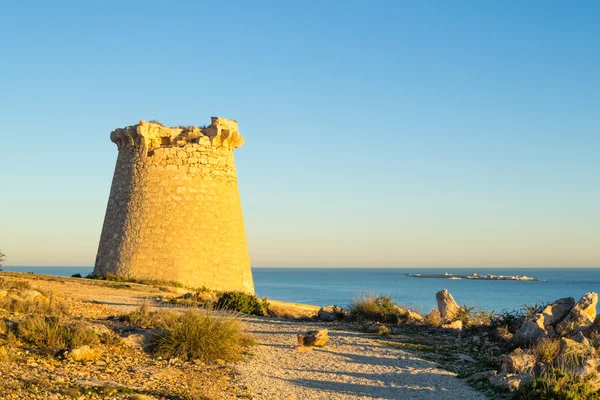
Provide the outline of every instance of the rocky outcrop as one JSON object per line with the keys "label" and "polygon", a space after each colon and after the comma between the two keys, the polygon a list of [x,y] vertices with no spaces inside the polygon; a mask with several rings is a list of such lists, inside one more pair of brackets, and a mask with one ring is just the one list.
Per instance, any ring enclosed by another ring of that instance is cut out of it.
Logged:
{"label": "rocky outcrop", "polygon": [[311,346],[322,347],[327,343],[328,339],[328,329],[324,329],[318,330],[309,331],[303,334],[297,334],[298,342],[299,346]]}
{"label": "rocky outcrop", "polygon": [[336,306],[327,306],[319,309],[317,316],[317,318],[321,321],[331,322],[344,319],[346,318],[348,314],[346,310]]}
{"label": "rocky outcrop", "polygon": [[436,299],[439,311],[443,320],[446,322],[451,322],[457,319],[460,308],[452,296],[447,289],[445,289],[436,293]]}
{"label": "rocky outcrop", "polygon": [[316,318],[321,307],[317,306],[296,303],[282,302],[284,301],[269,300],[268,312],[269,316],[280,318],[291,319],[308,320]]}
{"label": "rocky outcrop", "polygon": [[510,392],[514,392],[522,386],[529,384],[533,381],[533,376],[528,374],[514,374],[504,373],[502,374],[495,375],[489,378],[490,383],[495,386],[501,389],[506,390]]}
{"label": "rocky outcrop", "polygon": [[569,313],[574,306],[575,302],[571,296],[567,298],[562,298],[549,305],[542,311],[541,315],[542,321],[544,328],[551,325],[553,326],[562,321]]}
{"label": "rocky outcrop", "polygon": [[537,314],[530,320],[526,320],[523,324],[515,333],[512,339],[515,344],[520,345],[528,344],[537,342],[542,339],[548,337],[548,334],[543,324],[543,317],[541,317],[541,314]]}
{"label": "rocky outcrop", "polygon": [[556,325],[556,334],[563,335],[576,330],[582,330],[589,326],[593,323],[596,316],[596,308],[598,301],[598,295],[593,292],[589,292],[584,295],[572,309],[563,321]]}
{"label": "rocky outcrop", "polygon": [[521,349],[517,349],[509,354],[505,355],[501,357],[502,364],[501,365],[501,370],[503,373],[514,374],[527,374],[532,371],[536,364],[536,358],[532,355],[528,354]]}

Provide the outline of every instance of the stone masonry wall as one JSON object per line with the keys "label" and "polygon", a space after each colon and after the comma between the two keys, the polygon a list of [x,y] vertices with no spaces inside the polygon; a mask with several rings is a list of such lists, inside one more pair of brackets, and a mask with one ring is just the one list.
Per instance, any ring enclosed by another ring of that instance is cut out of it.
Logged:
{"label": "stone masonry wall", "polygon": [[237,131],[237,122],[214,117],[211,126],[203,129],[193,128],[170,128],[142,121],[138,125],[114,131],[110,137],[120,147],[94,271],[98,275],[112,274],[130,279],[154,279],[180,282],[190,287],[204,286],[218,290],[239,290],[254,292],[234,161],[233,150],[243,144],[243,139]]}

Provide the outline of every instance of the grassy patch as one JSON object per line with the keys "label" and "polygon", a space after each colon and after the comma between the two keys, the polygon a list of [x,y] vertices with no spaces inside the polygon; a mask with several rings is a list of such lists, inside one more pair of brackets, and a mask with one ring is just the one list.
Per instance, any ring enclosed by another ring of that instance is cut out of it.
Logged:
{"label": "grassy patch", "polygon": [[381,344],[387,347],[399,348],[407,350],[423,352],[438,353],[445,351],[442,346],[425,344],[410,342],[400,342],[384,341],[380,341]]}
{"label": "grassy patch", "polygon": [[596,400],[600,399],[600,394],[590,382],[596,378],[592,375],[582,378],[569,375],[557,369],[554,369],[549,372],[541,376],[536,378],[532,384],[523,387],[518,390],[513,397],[514,400]]}

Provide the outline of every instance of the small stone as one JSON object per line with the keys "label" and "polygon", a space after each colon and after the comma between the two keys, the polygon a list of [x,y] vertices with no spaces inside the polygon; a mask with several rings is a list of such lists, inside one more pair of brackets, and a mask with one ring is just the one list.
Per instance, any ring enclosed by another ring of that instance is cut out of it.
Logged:
{"label": "small stone", "polygon": [[100,355],[102,351],[98,348],[93,349],[89,346],[85,345],[73,350],[69,354],[70,358],[76,361],[87,361],[96,360]]}
{"label": "small stone", "polygon": [[317,330],[309,331],[303,334],[299,334],[297,335],[299,346],[311,346],[322,347],[327,343],[328,339],[328,329],[323,329],[321,330]]}

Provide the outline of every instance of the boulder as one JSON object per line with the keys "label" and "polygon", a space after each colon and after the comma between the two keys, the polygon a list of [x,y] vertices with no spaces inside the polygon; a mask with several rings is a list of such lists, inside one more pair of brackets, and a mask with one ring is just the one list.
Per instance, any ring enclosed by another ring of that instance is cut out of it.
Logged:
{"label": "boulder", "polygon": [[521,327],[516,331],[512,339],[513,343],[518,345],[522,345],[531,343],[535,343],[544,338],[548,337],[548,333],[544,326],[544,318],[542,314],[535,314],[532,319],[525,321]]}
{"label": "boulder", "polygon": [[76,361],[90,361],[98,359],[102,351],[98,348],[90,348],[90,346],[85,345],[78,348],[72,350],[68,355],[72,359]]}
{"label": "boulder", "polygon": [[597,315],[592,324],[589,326],[581,330],[581,331],[585,337],[589,338],[596,337],[600,336],[600,315]]}
{"label": "boulder", "polygon": [[519,348],[509,354],[503,355],[501,358],[501,369],[502,373],[513,374],[526,374],[530,373],[535,366],[536,362],[536,358],[532,355],[525,352]]}
{"label": "boulder", "polygon": [[395,311],[399,321],[404,322],[422,322],[424,318],[421,315],[414,311],[408,309],[404,309],[400,307],[396,306],[394,306]]}
{"label": "boulder", "polygon": [[580,343],[570,339],[562,338],[560,342],[560,349],[557,358],[559,365],[572,366],[575,362],[575,364],[582,363],[587,359],[594,355],[594,348],[588,344]]}
{"label": "boulder", "polygon": [[544,327],[551,325],[555,325],[560,322],[569,314],[575,303],[574,299],[571,297],[566,298],[562,298],[547,306],[541,313]]}
{"label": "boulder", "polygon": [[457,320],[443,325],[441,327],[445,329],[460,330],[462,330],[463,326],[463,324],[461,320]]}
{"label": "boulder", "polygon": [[443,320],[448,322],[454,321],[458,317],[458,313],[460,308],[452,296],[447,289],[445,289],[436,293],[436,299],[439,311]]}
{"label": "boulder", "polygon": [[593,292],[589,292],[584,295],[572,309],[563,321],[556,325],[556,333],[563,336],[576,330],[582,330],[591,325],[596,317],[596,306],[598,302],[598,294]]}
{"label": "boulder", "polygon": [[317,317],[320,321],[324,321],[331,322],[343,319],[347,316],[347,311],[339,307],[335,306],[327,306],[319,309]]}
{"label": "boulder", "polygon": [[573,338],[573,340],[581,344],[588,346],[590,346],[590,342],[589,341],[581,331],[579,331]]}
{"label": "boulder", "polygon": [[317,330],[309,331],[303,334],[299,334],[297,335],[299,346],[313,346],[322,347],[327,343],[328,339],[328,329],[323,329],[321,330]]}
{"label": "boulder", "polygon": [[522,386],[529,384],[533,381],[533,376],[528,374],[512,374],[502,373],[504,374],[495,375],[490,377],[489,380],[491,384],[497,387],[510,392],[514,392]]}

